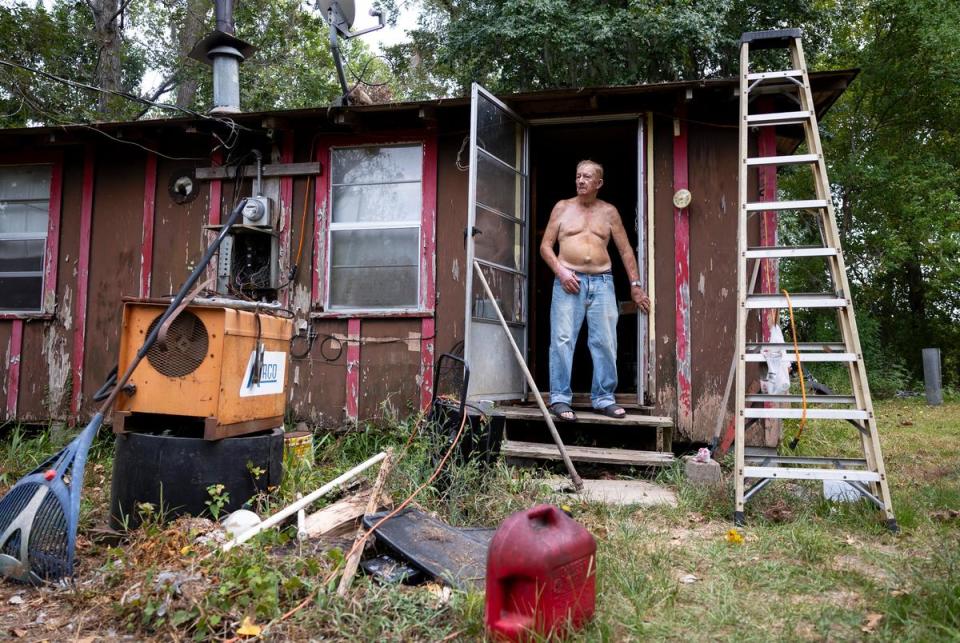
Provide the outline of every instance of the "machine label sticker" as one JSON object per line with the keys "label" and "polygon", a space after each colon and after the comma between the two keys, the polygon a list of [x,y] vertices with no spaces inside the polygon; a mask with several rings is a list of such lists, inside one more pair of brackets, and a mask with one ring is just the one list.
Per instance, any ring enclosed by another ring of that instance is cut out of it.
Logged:
{"label": "machine label sticker", "polygon": [[262,361],[259,368],[259,377],[255,377],[254,364],[256,357],[255,349],[250,355],[244,376],[241,382],[239,396],[244,397],[282,394],[285,380],[286,353],[282,351],[263,351],[262,356]]}

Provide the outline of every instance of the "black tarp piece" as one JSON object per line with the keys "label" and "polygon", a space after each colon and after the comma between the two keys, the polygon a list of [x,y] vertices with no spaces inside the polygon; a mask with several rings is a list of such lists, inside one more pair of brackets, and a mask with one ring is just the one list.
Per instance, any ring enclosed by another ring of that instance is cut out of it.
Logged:
{"label": "black tarp piece", "polygon": [[[483,590],[485,585],[486,560],[489,544],[495,532],[496,528],[459,528],[451,526],[428,514],[412,508],[407,508],[380,526],[375,533],[379,543],[384,543],[414,565],[438,580],[458,589],[469,590]],[[388,512],[363,516],[363,524],[368,530]]]}

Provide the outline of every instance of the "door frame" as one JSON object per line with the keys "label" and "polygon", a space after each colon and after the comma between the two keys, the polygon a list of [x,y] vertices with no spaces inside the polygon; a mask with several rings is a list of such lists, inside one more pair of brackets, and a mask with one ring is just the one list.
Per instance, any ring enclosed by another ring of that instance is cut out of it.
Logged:
{"label": "door frame", "polygon": [[651,210],[653,199],[653,123],[652,114],[648,112],[625,112],[621,113],[590,116],[537,118],[527,121],[530,128],[556,125],[635,121],[637,126],[636,139],[637,169],[636,202],[634,214],[634,224],[638,237],[636,258],[643,287],[650,299],[650,313],[637,312],[637,405],[646,405],[648,401],[655,402],[655,306],[654,269],[653,252],[654,228]]}

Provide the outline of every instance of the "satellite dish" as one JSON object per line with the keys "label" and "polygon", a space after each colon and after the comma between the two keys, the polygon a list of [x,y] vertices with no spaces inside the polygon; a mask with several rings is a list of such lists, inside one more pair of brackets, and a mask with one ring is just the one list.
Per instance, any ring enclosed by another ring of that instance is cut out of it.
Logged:
{"label": "satellite dish", "polygon": [[331,9],[333,13],[332,20],[334,25],[343,35],[347,35],[354,22],[356,13],[356,9],[354,0],[317,0],[317,6],[321,11],[325,17],[330,15]]}

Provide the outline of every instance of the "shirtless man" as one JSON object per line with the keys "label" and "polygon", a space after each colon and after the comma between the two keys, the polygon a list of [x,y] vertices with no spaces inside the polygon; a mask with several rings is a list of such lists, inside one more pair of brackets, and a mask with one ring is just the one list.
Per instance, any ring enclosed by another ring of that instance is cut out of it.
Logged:
{"label": "shirtless man", "polygon": [[[551,311],[551,340],[549,360],[551,401],[550,410],[561,419],[574,422],[577,418],[571,407],[572,395],[570,383],[575,345],[585,317],[588,325],[588,345],[593,362],[591,401],[593,408],[610,417],[623,418],[626,410],[615,404],[618,303],[615,295],[611,259],[606,249],[612,236],[631,284],[631,299],[642,311],[649,311],[649,299],[642,288],[636,260],[618,211],[614,206],[596,197],[603,182],[603,167],[598,163],[584,159],[576,166],[576,197],[559,201],[553,208],[540,248],[540,254],[555,274]],[[559,257],[553,247],[559,241]]]}

